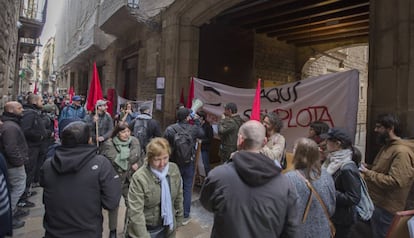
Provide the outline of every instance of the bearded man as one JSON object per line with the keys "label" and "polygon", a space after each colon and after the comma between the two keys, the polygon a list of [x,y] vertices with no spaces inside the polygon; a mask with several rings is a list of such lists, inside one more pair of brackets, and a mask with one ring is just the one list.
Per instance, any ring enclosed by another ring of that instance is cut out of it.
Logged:
{"label": "bearded man", "polygon": [[414,143],[400,138],[400,125],[399,120],[396,115],[390,114],[382,114],[377,117],[375,131],[377,134],[377,140],[382,146],[371,166],[361,166],[360,170],[363,174],[371,197],[375,206],[375,209],[371,219],[371,228],[373,233],[373,237],[380,238],[385,237],[393,219],[394,215],[397,211],[405,210],[406,202],[408,195],[414,179],[414,151],[413,153]]}

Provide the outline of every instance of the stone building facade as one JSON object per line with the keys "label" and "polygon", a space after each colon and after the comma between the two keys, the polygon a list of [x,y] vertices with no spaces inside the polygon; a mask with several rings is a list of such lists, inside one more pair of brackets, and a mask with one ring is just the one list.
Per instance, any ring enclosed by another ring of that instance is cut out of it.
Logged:
{"label": "stone building facade", "polygon": [[0,0],[0,7],[2,14],[0,14],[0,32],[1,30],[0,39],[0,95],[2,95],[0,106],[1,111],[4,105],[4,104],[12,95],[12,89],[15,78],[16,66],[17,53],[18,31],[18,24],[20,3],[17,1]]}
{"label": "stone building facade", "polygon": [[42,83],[42,92],[45,93],[49,93],[51,96],[55,91],[56,93],[56,64],[54,60],[55,43],[55,39],[56,38],[52,37],[48,39],[46,43],[43,47],[42,61],[42,65],[41,69],[42,71],[41,75]]}
{"label": "stone building facade", "polygon": [[[253,87],[258,76],[268,77],[280,83],[299,80],[304,66],[313,52],[309,47],[293,47],[285,44],[244,29],[231,29],[245,45],[232,44],[220,32],[220,26],[213,27],[216,23],[214,19],[217,15],[243,1],[241,0],[142,0],[138,1],[128,0],[119,1],[111,0],[92,0],[90,1],[73,1],[70,7],[62,15],[63,19],[67,19],[68,27],[58,26],[63,31],[56,35],[56,49],[61,81],[68,85],[74,85],[77,91],[86,94],[93,62],[97,62],[105,92],[109,88],[114,88],[121,95],[140,100],[153,99],[155,94],[155,80],[158,75],[166,78],[163,109],[155,114],[165,126],[175,119],[175,105],[179,100],[181,89],[187,91],[190,76],[198,76],[209,80],[242,87]],[[370,35],[368,39],[357,41],[345,38],[339,43],[316,44],[313,48],[319,52],[330,52],[330,50],[353,45],[357,43],[369,43],[369,84],[367,96],[367,127],[371,129],[377,114],[389,111],[397,112],[402,119],[403,128],[409,136],[414,134],[414,127],[411,122],[414,116],[414,104],[410,93],[414,85],[411,81],[414,64],[410,63],[413,56],[410,49],[413,36],[409,23],[414,19],[410,1],[404,0],[398,2],[371,0],[369,6]],[[228,48],[220,47],[226,53],[217,58],[217,47],[227,44]],[[374,135],[368,134],[368,147],[373,143]],[[277,64],[267,61],[267,59],[279,60]],[[77,19],[72,23],[68,18]],[[211,58],[216,60],[205,60]]]}
{"label": "stone building facade", "polygon": [[46,18],[46,14],[47,0],[18,0],[14,1],[0,0],[0,32],[0,94],[2,97],[0,103],[0,111],[3,109],[4,103],[12,99],[15,99],[22,89],[22,82],[30,86],[30,79],[31,75],[37,75],[31,70],[24,70],[29,67],[23,68],[33,60],[30,55],[39,47],[39,43],[38,39],[43,29]]}

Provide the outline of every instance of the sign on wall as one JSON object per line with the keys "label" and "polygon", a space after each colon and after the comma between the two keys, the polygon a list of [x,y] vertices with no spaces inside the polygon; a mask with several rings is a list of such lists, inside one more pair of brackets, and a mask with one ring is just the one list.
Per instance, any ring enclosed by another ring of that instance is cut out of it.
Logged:
{"label": "sign on wall", "polygon": [[[309,123],[317,120],[324,121],[331,127],[340,127],[345,128],[352,136],[356,133],[357,116],[359,93],[359,72],[356,70],[336,73],[310,78],[276,87],[269,87],[261,89],[261,112],[265,113],[273,111],[277,113],[284,123],[284,127],[281,132],[285,137],[290,151],[296,138],[308,136]],[[243,89],[205,80],[194,78],[194,89],[195,97],[199,99],[204,103],[203,110],[209,113],[209,121],[214,124],[218,122],[224,110],[223,106],[229,102],[233,102],[237,104],[238,108],[238,113],[247,120],[250,116],[253,100],[255,93],[255,89]]]}

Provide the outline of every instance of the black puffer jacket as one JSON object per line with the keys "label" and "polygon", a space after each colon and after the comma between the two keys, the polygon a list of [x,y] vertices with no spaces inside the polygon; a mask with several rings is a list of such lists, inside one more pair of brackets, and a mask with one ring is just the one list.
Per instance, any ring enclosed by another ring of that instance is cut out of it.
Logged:
{"label": "black puffer jacket", "polygon": [[300,221],[300,217],[297,210],[298,204],[298,196],[295,188],[288,178],[281,173],[281,168],[277,166],[272,160],[262,154],[243,151],[235,153],[231,161],[212,170],[206,179],[200,195],[200,203],[208,210],[214,213],[214,225],[212,231],[211,237],[235,237],[239,238],[256,237],[266,238],[271,237],[298,237],[298,228]]}
{"label": "black puffer jacket", "polygon": [[71,147],[57,146],[54,157],[45,161],[41,170],[40,185],[44,188],[43,195],[43,200],[45,208],[44,222],[45,234],[45,238],[56,237],[64,238],[67,237],[87,238],[102,237],[102,225],[103,219],[102,212],[102,208],[110,210],[116,208],[119,204],[121,193],[121,185],[119,176],[116,174],[110,161],[101,155],[96,155],[97,149],[95,145],[79,145],[75,147]]}
{"label": "black puffer jacket", "polygon": [[2,118],[3,124],[0,128],[0,150],[3,154],[5,156],[8,167],[18,167],[24,165],[24,163],[28,158],[28,146],[23,132],[20,126],[20,117],[16,115],[6,112],[4,112]]}
{"label": "black puffer jacket", "polygon": [[355,163],[348,163],[344,165],[333,174],[334,182],[335,180],[336,196],[336,207],[335,212],[332,218],[334,224],[345,225],[349,225],[355,223],[357,216],[356,208],[355,207],[359,202],[361,198],[361,184],[359,176],[359,171]]}

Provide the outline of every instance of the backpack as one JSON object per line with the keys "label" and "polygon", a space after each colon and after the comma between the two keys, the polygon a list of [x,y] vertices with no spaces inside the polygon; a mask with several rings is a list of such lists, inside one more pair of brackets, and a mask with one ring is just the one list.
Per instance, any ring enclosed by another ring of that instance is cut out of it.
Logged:
{"label": "backpack", "polygon": [[[371,218],[374,210],[374,205],[369,195],[367,186],[364,179],[360,176],[359,177],[361,184],[361,198],[359,202],[356,206],[356,210],[359,216],[362,220],[367,221]],[[354,163],[353,161],[349,162],[342,165],[341,168],[347,164],[350,163]]]}
{"label": "backpack", "polygon": [[359,215],[362,220],[367,221],[371,218],[375,208],[373,203],[369,195],[367,186],[363,178],[361,177],[360,176],[361,186],[361,197],[360,201],[356,207],[356,209]]}
{"label": "backpack", "polygon": [[148,143],[149,142],[147,133],[148,121],[147,119],[136,119],[134,123],[133,131],[133,135],[138,139],[140,143],[141,149],[144,153],[145,149],[145,148]]}
{"label": "backpack", "polygon": [[191,126],[187,129],[182,128],[180,125],[176,124],[172,126],[172,128],[176,133],[174,135],[173,142],[172,161],[178,164],[179,165],[183,165],[192,161],[193,157],[195,154],[195,148],[193,140],[191,133]]}

